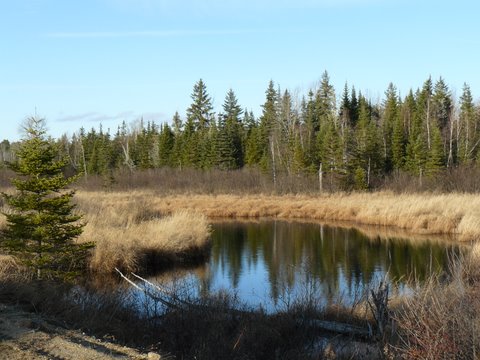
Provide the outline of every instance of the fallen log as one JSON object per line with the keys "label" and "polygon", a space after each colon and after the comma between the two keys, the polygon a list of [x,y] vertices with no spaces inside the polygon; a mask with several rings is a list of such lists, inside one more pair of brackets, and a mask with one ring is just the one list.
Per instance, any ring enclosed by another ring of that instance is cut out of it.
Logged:
{"label": "fallen log", "polygon": [[326,321],[322,320],[312,319],[307,322],[308,325],[314,328],[321,330],[343,335],[347,335],[365,338],[372,338],[373,334],[371,329],[349,324],[331,321]]}

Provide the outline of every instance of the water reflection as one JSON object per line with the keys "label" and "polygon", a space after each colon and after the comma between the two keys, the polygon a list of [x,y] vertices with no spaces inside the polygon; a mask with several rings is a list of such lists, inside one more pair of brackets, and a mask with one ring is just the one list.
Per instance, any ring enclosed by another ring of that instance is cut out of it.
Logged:
{"label": "water reflection", "polygon": [[450,258],[449,253],[458,252],[457,247],[447,243],[434,241],[411,241],[403,239],[376,237],[368,237],[358,230],[316,224],[294,223],[274,221],[255,223],[221,223],[213,225],[212,247],[210,261],[200,268],[190,272],[188,276],[196,280],[200,292],[213,291],[224,288],[236,291],[241,299],[252,305],[263,304],[267,309],[288,295],[298,294],[308,288],[326,301],[337,301],[340,297],[347,303],[356,298],[367,287],[378,281],[388,272],[388,279],[398,281],[400,285],[397,291],[404,291],[404,280],[414,277],[421,282],[430,274],[445,269]]}

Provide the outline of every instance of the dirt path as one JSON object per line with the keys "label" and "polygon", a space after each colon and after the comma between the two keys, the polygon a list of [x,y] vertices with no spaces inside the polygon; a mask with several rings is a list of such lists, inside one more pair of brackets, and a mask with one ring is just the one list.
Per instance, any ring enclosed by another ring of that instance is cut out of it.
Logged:
{"label": "dirt path", "polygon": [[49,323],[39,315],[25,312],[15,307],[0,304],[0,359],[16,360],[35,359],[65,360],[74,359],[93,360],[128,359],[166,359],[154,353],[142,354],[135,349],[124,347],[97,339],[86,335],[78,331],[67,330]]}

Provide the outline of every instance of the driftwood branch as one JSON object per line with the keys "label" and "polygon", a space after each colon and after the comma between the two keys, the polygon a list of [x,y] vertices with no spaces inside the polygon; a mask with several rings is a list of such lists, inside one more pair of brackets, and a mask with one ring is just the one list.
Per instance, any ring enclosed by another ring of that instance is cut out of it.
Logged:
{"label": "driftwood branch", "polygon": [[366,328],[349,324],[331,321],[315,320],[310,320],[308,323],[310,326],[320,330],[326,331],[338,334],[367,338],[367,339],[372,337],[372,334],[370,330]]}
{"label": "driftwood branch", "polygon": [[[171,308],[179,308],[179,306],[178,305],[159,296],[149,291],[146,287],[142,287],[137,284],[124,275],[118,268],[114,269],[119,273],[121,277],[138,290],[142,291],[145,295],[154,300],[159,302],[164,305]],[[152,285],[154,284],[149,283]]]}
{"label": "driftwood branch", "polygon": [[175,301],[187,306],[193,306],[193,304],[181,299],[177,296],[171,291],[157,284],[154,284],[146,279],[134,273],[131,273],[131,275],[142,281],[159,292],[164,294],[165,295],[170,297]]}

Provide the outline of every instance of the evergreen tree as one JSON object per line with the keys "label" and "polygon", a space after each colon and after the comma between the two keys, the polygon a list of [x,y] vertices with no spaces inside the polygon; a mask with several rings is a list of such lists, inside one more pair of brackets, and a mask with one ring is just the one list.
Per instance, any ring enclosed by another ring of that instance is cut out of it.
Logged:
{"label": "evergreen tree", "polygon": [[[358,119],[353,141],[355,145],[353,158],[349,166],[353,171],[351,175],[354,175],[354,184],[357,189],[364,189],[370,185],[370,180],[371,174],[378,173],[384,168],[383,157],[379,149],[381,149],[381,142],[378,129],[372,117],[372,109],[363,96],[359,96]],[[358,182],[363,173],[365,182]]]}
{"label": "evergreen tree", "polygon": [[292,98],[288,90],[285,90],[279,102],[277,125],[275,131],[275,137],[281,145],[276,147],[277,157],[283,169],[285,169],[289,175],[292,171],[292,167],[295,150],[295,141],[299,139],[296,135],[298,132],[298,115],[293,107]]}
{"label": "evergreen tree", "polygon": [[432,115],[435,125],[439,128],[443,147],[443,156],[452,166],[454,159],[454,155],[455,139],[453,131],[452,110],[453,106],[453,102],[450,91],[442,78],[441,78],[436,82],[432,99]]}
{"label": "evergreen tree", "polygon": [[[384,111],[382,125],[384,159],[387,172],[391,171],[393,166],[399,167],[402,163],[402,140],[400,136],[399,121],[399,107],[396,87],[391,83],[390,83],[385,93],[386,99],[384,105]],[[397,126],[397,130],[395,148],[395,156],[393,153],[393,134],[395,126]]]}
{"label": "evergreen tree", "polygon": [[431,130],[432,134],[432,139],[431,146],[428,152],[428,156],[425,165],[425,174],[428,176],[435,176],[444,165],[445,161],[444,152],[442,139],[440,129],[435,122],[434,124],[433,122]]}
{"label": "evergreen tree", "polygon": [[216,147],[218,154],[217,163],[218,161],[218,167],[223,170],[230,170],[238,168],[237,157],[237,151],[240,151],[237,146],[240,144],[235,144],[235,135],[239,135],[234,133],[235,129],[232,128],[232,124],[228,124],[228,118],[222,114],[220,114],[219,119],[219,126],[217,140],[217,147]]}
{"label": "evergreen tree", "polygon": [[357,119],[353,119],[352,116],[352,109],[349,92],[348,85],[349,84],[345,83],[344,89],[341,101],[340,108],[340,118],[341,122],[343,122],[347,124],[352,128],[354,128],[356,124]]}
{"label": "evergreen tree", "polygon": [[232,89],[230,89],[227,94],[223,106],[224,115],[223,113],[219,118],[219,141],[218,145],[220,150],[219,155],[219,160],[222,165],[221,168],[232,169],[243,167],[244,159],[242,139],[243,127],[241,120],[241,116],[243,112]]}
{"label": "evergreen tree", "polygon": [[335,91],[333,85],[331,85],[329,76],[326,70],[322,75],[320,86],[317,92],[316,97],[316,107],[317,115],[319,119],[320,127],[324,126],[322,125],[330,126],[330,122],[335,122],[336,112],[336,100]]}
{"label": "evergreen tree", "polygon": [[422,90],[417,91],[415,102],[415,110],[411,125],[406,148],[406,156],[405,167],[412,173],[421,176],[425,171],[425,164],[427,160],[428,153],[431,148],[431,115],[430,117],[431,107],[432,83],[430,77],[424,84]]}
{"label": "evergreen tree", "polygon": [[169,166],[173,166],[173,161],[172,156],[173,158],[175,139],[175,135],[168,123],[164,123],[160,130],[158,142],[158,149],[159,165],[160,167]]}
{"label": "evergreen tree", "polygon": [[262,138],[261,134],[260,127],[254,124],[250,129],[247,136],[245,150],[245,164],[249,166],[255,166],[260,164],[264,150],[263,146],[261,142]]}
{"label": "evergreen tree", "polygon": [[434,92],[432,98],[432,117],[436,122],[442,134],[448,126],[450,118],[452,107],[452,101],[450,92],[447,86],[444,81],[441,77],[436,83],[434,88]]}
{"label": "evergreen tree", "polygon": [[[330,83],[330,79],[326,70],[322,75],[320,86],[315,95],[315,115],[318,119],[319,129],[317,133],[316,146],[317,153],[316,158],[318,162],[323,164],[323,170],[330,173],[330,183],[333,184],[333,174],[337,174],[343,170],[343,155],[344,149],[341,138],[339,133],[338,126],[336,119],[336,104],[334,87]],[[320,164],[316,165],[317,170]]]}
{"label": "evergreen tree", "polygon": [[470,88],[467,84],[464,84],[462,95],[460,98],[460,106],[459,125],[461,134],[458,153],[461,161],[466,164],[471,163],[476,157],[480,140],[479,133],[480,129],[480,125],[478,121],[473,102],[473,98],[471,93]]}
{"label": "evergreen tree", "polygon": [[183,123],[179,114],[177,110],[174,115],[172,120],[173,128],[173,132],[175,136],[179,136],[183,129]]}
{"label": "evergreen tree", "polygon": [[18,191],[14,195],[2,194],[11,211],[5,215],[7,219],[7,227],[1,238],[1,246],[14,256],[23,264],[37,272],[38,278],[56,277],[67,278],[73,275],[82,268],[88,250],[93,244],[77,244],[73,240],[80,235],[84,224],[78,222],[81,217],[73,212],[75,206],[71,202],[74,192],[65,190],[67,186],[73,182],[76,178],[66,178],[62,172],[66,164],[65,159],[58,160],[58,148],[46,137],[45,120],[36,118],[30,118],[25,126],[26,136],[17,152],[18,162],[8,165],[19,177],[11,181]]}
{"label": "evergreen tree", "polygon": [[393,125],[392,142],[392,162],[393,168],[398,170],[403,169],[405,161],[406,142],[406,138],[404,126],[401,116],[397,116]]}
{"label": "evergreen tree", "polygon": [[272,145],[276,140],[274,136],[275,134],[275,128],[277,124],[277,114],[278,94],[275,89],[273,81],[270,81],[266,93],[266,98],[265,102],[262,106],[262,116],[260,117],[259,134],[259,146],[261,150],[260,165],[265,171],[274,165],[271,151]]}
{"label": "evergreen tree", "polygon": [[318,158],[319,155],[317,147],[317,138],[320,128],[320,124],[317,112],[316,111],[316,105],[313,92],[311,89],[308,94],[308,99],[305,101],[303,101],[302,108],[302,113],[301,118],[305,128],[305,158],[308,167],[311,171],[315,171],[318,166],[319,161]]}
{"label": "evergreen tree", "polygon": [[195,130],[201,130],[209,127],[211,122],[214,121],[212,110],[213,108],[210,96],[208,95],[206,85],[201,78],[194,86],[193,91],[191,95],[192,103],[187,110],[187,116],[188,120],[192,122]]}
{"label": "evergreen tree", "polygon": [[358,120],[358,101],[356,93],[355,87],[352,86],[351,94],[350,99],[350,116],[352,124],[356,124]]}

